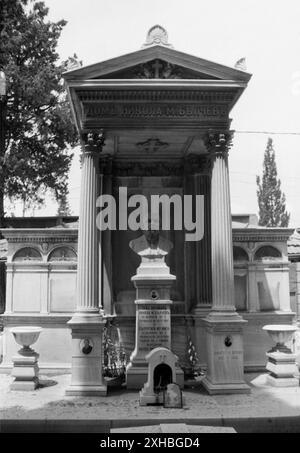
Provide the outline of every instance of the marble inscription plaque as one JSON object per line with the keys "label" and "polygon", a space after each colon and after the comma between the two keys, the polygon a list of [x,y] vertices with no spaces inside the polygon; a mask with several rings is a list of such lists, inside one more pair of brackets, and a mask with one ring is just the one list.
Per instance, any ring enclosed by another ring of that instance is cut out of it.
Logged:
{"label": "marble inscription plaque", "polygon": [[148,304],[147,308],[139,309],[138,312],[138,342],[140,350],[149,351],[159,346],[170,348],[170,309],[166,308],[158,308],[154,306],[149,306]]}
{"label": "marble inscription plaque", "polygon": [[120,118],[168,118],[179,119],[183,118],[194,119],[218,119],[223,120],[228,114],[226,107],[223,105],[206,105],[184,104],[177,105],[163,104],[105,104],[101,105],[88,105],[87,110],[87,117],[90,118],[94,117],[109,118],[119,117]]}

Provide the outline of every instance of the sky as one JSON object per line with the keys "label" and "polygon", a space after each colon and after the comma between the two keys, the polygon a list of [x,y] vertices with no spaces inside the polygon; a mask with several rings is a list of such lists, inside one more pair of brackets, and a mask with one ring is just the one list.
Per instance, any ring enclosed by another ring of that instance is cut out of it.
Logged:
{"label": "sky", "polygon": [[[148,29],[158,23],[167,29],[170,43],[178,50],[232,67],[241,56],[246,58],[247,71],[253,74],[247,89],[231,112],[232,128],[236,131],[229,159],[230,171],[232,213],[257,213],[256,175],[261,175],[264,150],[269,136],[273,137],[278,171],[287,200],[287,208],[291,213],[290,227],[300,227],[300,0],[208,0],[103,0],[46,0],[50,20],[59,20],[63,18],[68,22],[62,33],[58,48],[59,56],[64,59],[76,53],[84,65],[98,62],[140,49],[145,40]],[[70,175],[70,202],[73,213],[77,216],[79,207],[79,153],[76,153]],[[55,215],[56,207],[51,201],[35,215]],[[260,132],[277,133],[272,135]],[[252,131],[257,133],[241,133]]]}

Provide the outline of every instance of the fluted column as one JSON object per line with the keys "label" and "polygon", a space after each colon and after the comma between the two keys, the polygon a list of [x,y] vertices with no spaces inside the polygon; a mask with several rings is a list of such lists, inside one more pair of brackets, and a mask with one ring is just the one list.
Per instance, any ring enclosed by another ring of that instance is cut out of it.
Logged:
{"label": "fluted column", "polygon": [[97,168],[99,156],[95,150],[91,149],[86,149],[83,154],[82,173],[80,203],[79,228],[78,241],[78,260],[77,283],[77,305],[76,312],[99,313],[98,290],[98,235],[96,223],[96,201],[98,193],[98,188],[99,180]]}
{"label": "fluted column", "polygon": [[220,312],[229,311],[235,311],[234,298],[234,278],[233,257],[232,228],[228,166],[227,150],[222,147],[213,149],[213,156],[211,184],[211,231],[212,253],[212,293],[213,297],[212,310]]}
{"label": "fluted column", "polygon": [[209,175],[196,173],[194,176],[195,180],[195,195],[204,195],[204,235],[203,239],[195,243],[196,251],[196,267],[197,277],[196,281],[197,285],[197,301],[196,310],[210,307],[211,301],[211,255],[210,238],[211,234],[210,229],[211,219],[209,194],[210,196]]}
{"label": "fluted column", "polygon": [[83,147],[79,226],[78,243],[77,297],[76,313],[68,323],[72,334],[72,365],[70,386],[66,390],[66,394],[70,396],[99,396],[106,395],[106,387],[102,374],[102,340],[105,321],[103,314],[100,310],[98,285],[99,279],[99,256],[101,251],[99,247],[100,242],[96,222],[96,201],[98,194],[99,177],[98,166],[99,154],[102,149],[104,138],[102,133],[89,133],[83,137]]}
{"label": "fluted column", "polygon": [[243,327],[245,322],[236,311],[234,301],[234,279],[232,233],[227,149],[229,145],[231,134],[227,133],[209,133],[206,146],[211,156],[212,162],[211,191],[211,235],[212,257],[212,308],[210,314],[205,318],[206,330],[207,360],[207,373],[202,383],[210,394],[235,393],[249,393],[250,389],[244,379]]}

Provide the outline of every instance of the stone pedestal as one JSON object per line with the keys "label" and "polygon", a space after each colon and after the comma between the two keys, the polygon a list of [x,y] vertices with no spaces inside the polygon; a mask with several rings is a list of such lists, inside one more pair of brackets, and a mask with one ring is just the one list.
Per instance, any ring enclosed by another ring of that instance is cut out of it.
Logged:
{"label": "stone pedestal", "polygon": [[296,364],[296,355],[292,353],[286,353],[277,351],[275,352],[268,352],[266,355],[268,359],[266,368],[270,373],[267,377],[267,383],[273,386],[280,387],[299,387],[299,377],[294,377],[299,374],[298,368]]}
{"label": "stone pedestal", "polygon": [[20,349],[19,354],[12,357],[13,363],[12,376],[15,378],[13,382],[10,387],[11,390],[32,391],[36,389],[39,383],[38,376],[39,369],[38,366],[38,360],[39,354],[28,348],[28,350],[23,352]]}
{"label": "stone pedestal", "polygon": [[291,343],[293,336],[297,330],[297,325],[279,325],[273,324],[263,326],[263,330],[267,331],[269,335],[275,343],[275,345],[271,350],[266,353],[268,360],[266,368],[270,373],[267,377],[267,382],[273,386],[282,387],[299,387],[299,373],[296,361],[296,354],[292,353],[292,350],[286,345]]}
{"label": "stone pedestal", "polygon": [[243,327],[246,322],[240,319],[233,320],[221,318],[219,319],[209,319],[209,317],[205,319],[206,331],[207,353],[207,374],[202,383],[206,390],[211,394],[250,393],[250,389],[244,380],[243,334]]}
{"label": "stone pedestal", "polygon": [[146,357],[154,348],[163,347],[170,350],[171,346],[171,310],[170,289],[176,277],[170,273],[169,268],[166,264],[164,258],[172,246],[171,242],[159,236],[158,231],[148,231],[148,241],[146,235],[141,237],[130,243],[130,247],[143,258],[136,275],[131,277],[136,289],[136,335],[135,348],[130,357],[130,362],[127,367],[126,374],[126,384],[128,389],[141,389],[143,385],[147,380],[148,372],[148,364]]}
{"label": "stone pedestal", "polygon": [[[127,367],[126,376],[127,376],[126,383],[128,389],[140,389],[147,380],[148,372],[148,363],[146,357],[149,352],[158,347],[163,347],[170,350],[171,346],[171,315],[170,311],[171,301],[158,301],[154,303],[151,300],[145,301],[136,300],[136,343],[135,348],[130,358],[130,362]],[[177,381],[183,384],[183,370],[177,369]]]}
{"label": "stone pedestal", "polygon": [[77,314],[68,323],[72,330],[72,372],[71,383],[66,391],[66,395],[71,396],[106,396],[107,389],[102,376],[102,345],[103,329],[105,322],[101,316],[86,316]]}

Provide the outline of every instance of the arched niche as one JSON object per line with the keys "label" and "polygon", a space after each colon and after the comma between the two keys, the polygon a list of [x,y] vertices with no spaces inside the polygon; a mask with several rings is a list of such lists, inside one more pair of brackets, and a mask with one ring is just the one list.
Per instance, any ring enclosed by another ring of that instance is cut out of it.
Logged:
{"label": "arched niche", "polygon": [[249,260],[249,258],[247,252],[241,247],[237,246],[233,246],[233,256],[234,262],[248,262]]}
{"label": "arched niche", "polygon": [[32,247],[23,247],[16,252],[13,258],[14,263],[15,262],[34,261],[42,261],[42,256],[40,252],[34,248]]}
{"label": "arched niche", "polygon": [[74,261],[77,261],[77,256],[75,252],[71,247],[65,246],[60,246],[62,247],[57,247],[53,250],[50,253],[48,257],[48,261],[51,262]]}
{"label": "arched niche", "polygon": [[259,261],[266,259],[270,259],[272,260],[276,259],[280,259],[282,256],[280,251],[276,248],[270,245],[266,245],[261,247],[255,252],[254,260]]}

